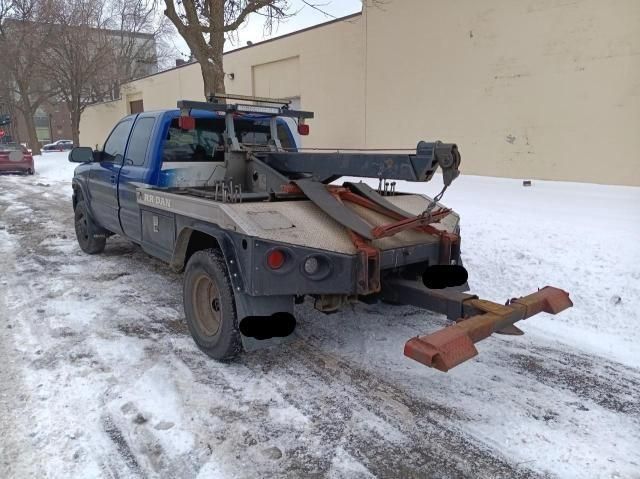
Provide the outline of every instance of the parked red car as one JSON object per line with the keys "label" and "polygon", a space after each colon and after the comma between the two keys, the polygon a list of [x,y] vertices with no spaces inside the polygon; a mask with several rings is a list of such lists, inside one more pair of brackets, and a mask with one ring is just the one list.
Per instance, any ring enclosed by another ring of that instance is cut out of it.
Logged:
{"label": "parked red car", "polygon": [[22,145],[10,144],[0,144],[0,172],[21,172],[26,174],[33,175],[35,171],[33,157],[30,151]]}

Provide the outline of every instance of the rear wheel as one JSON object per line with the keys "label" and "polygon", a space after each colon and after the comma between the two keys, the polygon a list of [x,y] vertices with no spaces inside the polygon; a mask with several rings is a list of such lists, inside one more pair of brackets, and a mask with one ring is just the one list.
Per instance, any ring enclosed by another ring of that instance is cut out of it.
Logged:
{"label": "rear wheel", "polygon": [[187,324],[193,339],[201,350],[209,356],[217,360],[229,360],[237,356],[241,352],[242,347],[232,287],[228,275],[225,260],[219,251],[212,249],[206,249],[193,254],[187,265],[184,278],[183,299]]}
{"label": "rear wheel", "polygon": [[89,215],[84,201],[82,200],[77,203],[75,210],[75,228],[77,240],[81,248],[85,253],[92,254],[100,253],[104,250],[106,243],[106,234],[103,233],[101,228],[93,221]]}
{"label": "rear wheel", "polygon": [[27,172],[28,175],[32,175],[34,174],[34,170],[32,169],[28,169]]}

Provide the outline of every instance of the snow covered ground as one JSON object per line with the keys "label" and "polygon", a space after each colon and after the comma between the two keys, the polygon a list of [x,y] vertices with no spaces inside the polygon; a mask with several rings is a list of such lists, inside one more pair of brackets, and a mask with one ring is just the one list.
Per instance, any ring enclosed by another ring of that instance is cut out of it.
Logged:
{"label": "snow covered ground", "polygon": [[77,165],[68,161],[69,152],[46,152],[41,155],[34,157],[34,162],[36,170],[36,176],[49,181],[59,182],[58,187],[58,191],[64,189],[71,195],[70,185],[74,170]]}
{"label": "snow covered ground", "polygon": [[[462,176],[442,200],[462,215],[463,254],[473,292],[498,302],[548,284],[570,291],[575,307],[556,316],[539,316],[518,324],[527,334],[521,337],[493,337],[477,345],[481,355],[446,374],[426,368],[402,356],[403,343],[410,337],[445,325],[445,318],[413,308],[362,304],[332,316],[321,315],[307,302],[298,309],[299,326],[293,339],[281,347],[248,354],[232,365],[210,361],[193,345],[182,319],[181,277],[121,238],[111,238],[104,254],[92,257],[82,254],[75,242],[70,201],[72,166],[64,152],[36,157],[36,177],[0,176],[0,398],[0,477],[294,477],[493,477],[640,478],[640,188],[535,181],[528,189],[516,180]],[[407,184],[401,188],[433,194],[440,189],[440,177],[427,184]]]}

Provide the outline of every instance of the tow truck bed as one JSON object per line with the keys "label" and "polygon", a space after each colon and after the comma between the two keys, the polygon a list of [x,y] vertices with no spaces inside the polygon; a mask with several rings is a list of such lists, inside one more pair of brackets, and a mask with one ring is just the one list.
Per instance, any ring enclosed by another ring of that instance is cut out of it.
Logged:
{"label": "tow truck bed", "polygon": [[[222,227],[250,237],[344,254],[356,254],[356,248],[346,229],[321,210],[311,201],[304,199],[281,201],[257,201],[238,203],[224,203],[206,197],[207,188],[170,188],[138,187],[138,202],[142,208],[148,207],[205,221],[215,223]],[[382,251],[419,245],[439,245],[439,238],[414,230],[405,230],[393,236],[373,240],[371,244]],[[395,196],[386,198],[389,202],[413,215],[418,215],[427,207],[432,199],[424,195],[412,194],[399,194]],[[372,225],[377,227],[384,224],[390,220],[381,214],[354,204],[345,204]],[[436,227],[454,234],[458,229],[459,216],[451,211]]]}

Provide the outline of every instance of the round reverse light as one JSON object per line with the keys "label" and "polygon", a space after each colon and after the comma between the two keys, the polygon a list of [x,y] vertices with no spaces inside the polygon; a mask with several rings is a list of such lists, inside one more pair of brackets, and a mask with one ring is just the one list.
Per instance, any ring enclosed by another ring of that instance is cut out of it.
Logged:
{"label": "round reverse light", "polygon": [[306,259],[303,266],[304,268],[305,273],[309,275],[313,275],[317,273],[319,270],[320,265],[318,259],[315,257],[311,256]]}
{"label": "round reverse light", "polygon": [[279,269],[284,265],[286,257],[284,251],[277,249],[275,249],[270,251],[267,255],[267,263],[270,268],[275,270]]}

